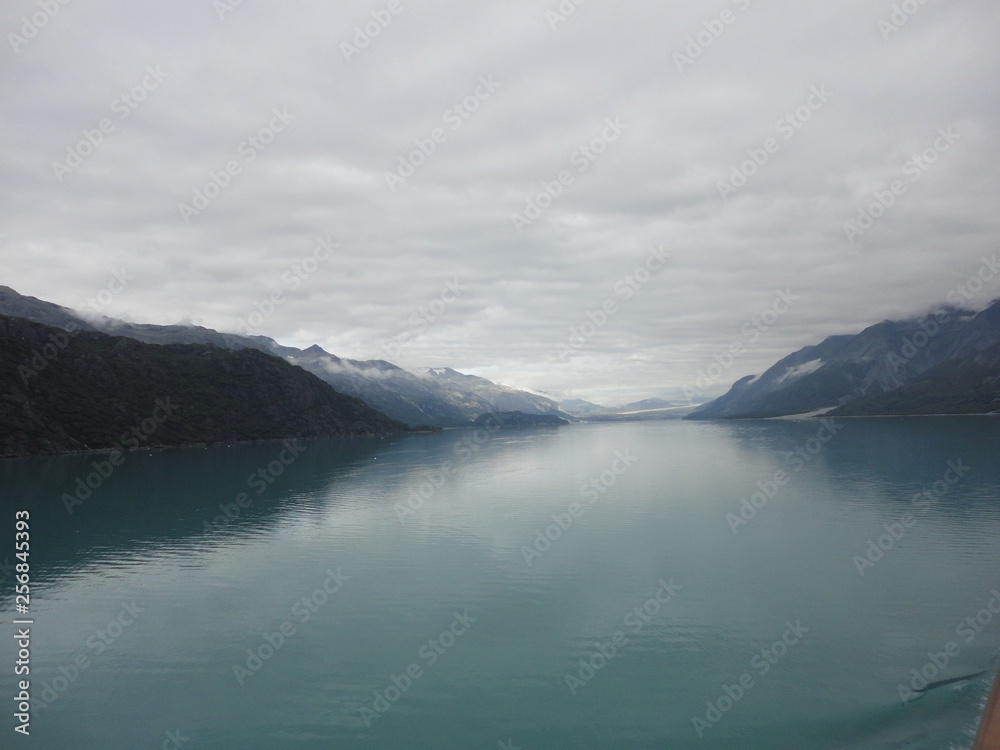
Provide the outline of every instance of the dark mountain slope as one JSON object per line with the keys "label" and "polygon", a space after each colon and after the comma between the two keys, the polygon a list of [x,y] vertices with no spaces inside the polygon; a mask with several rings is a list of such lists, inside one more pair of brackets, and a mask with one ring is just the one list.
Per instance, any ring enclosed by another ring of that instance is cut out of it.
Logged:
{"label": "dark mountain slope", "polygon": [[995,345],[970,356],[945,362],[925,372],[906,385],[886,393],[856,399],[829,413],[830,416],[909,415],[928,414],[983,414],[1000,412],[1000,345]]}
{"label": "dark mountain slope", "polygon": [[855,335],[831,336],[815,346],[806,347],[782,359],[759,376],[742,378],[726,394],[696,410],[688,419],[775,417],[837,407],[859,398],[887,393],[911,382],[929,370],[945,362],[965,358],[1000,343],[1000,302],[996,302],[978,314],[952,308],[944,308],[924,318],[904,321],[883,321]]}
{"label": "dark mountain slope", "polygon": [[307,437],[358,436],[404,432],[406,427],[356,400],[338,393],[311,374],[251,348],[234,351],[203,344],[149,345],[132,339],[91,332],[70,333],[23,319],[0,315],[0,455],[25,455],[121,447],[126,435],[132,435],[125,447]]}
{"label": "dark mountain slope", "polygon": [[12,315],[64,328],[95,330],[152,344],[212,344],[221,348],[235,350],[253,348],[308,370],[332,386],[337,392],[359,398],[373,408],[410,425],[469,426],[479,414],[492,411],[517,410],[527,413],[559,413],[558,404],[545,397],[496,384],[483,378],[463,374],[447,368],[414,373],[383,360],[360,361],[340,358],[315,345],[305,349],[283,346],[266,336],[226,333],[199,326],[137,324],[96,315],[83,319],[67,308],[20,294],[8,287],[0,287],[0,314]]}

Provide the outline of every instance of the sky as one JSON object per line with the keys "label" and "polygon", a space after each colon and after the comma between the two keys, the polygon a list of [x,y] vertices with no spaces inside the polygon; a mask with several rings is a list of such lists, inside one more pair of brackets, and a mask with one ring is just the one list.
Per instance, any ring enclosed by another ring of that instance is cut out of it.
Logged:
{"label": "sky", "polygon": [[12,0],[0,11],[0,261],[0,284],[62,305],[149,324],[187,323],[270,336],[289,346],[318,345],[344,358],[389,360],[405,368],[448,367],[553,396],[616,404],[647,397],[704,400],[802,346],[879,322],[921,315],[950,298],[978,310],[1000,295],[1000,275],[993,271],[1000,233],[999,5],[993,0],[721,0],[686,2],[348,0],[333,3],[256,0],[180,0],[158,5],[118,0]]}

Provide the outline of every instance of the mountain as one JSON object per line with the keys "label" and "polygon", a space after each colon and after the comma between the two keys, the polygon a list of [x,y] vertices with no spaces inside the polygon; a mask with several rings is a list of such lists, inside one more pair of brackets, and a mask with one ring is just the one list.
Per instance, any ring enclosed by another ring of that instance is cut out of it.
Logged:
{"label": "mountain", "polygon": [[453,403],[460,404],[467,413],[477,412],[477,415],[486,412],[522,412],[526,414],[554,414],[564,416],[558,403],[547,397],[494,383],[486,378],[461,373],[449,368],[434,368],[424,371],[424,375],[439,385]]}
{"label": "mountain", "polygon": [[489,412],[515,410],[531,413],[561,413],[557,404],[551,399],[493,383],[487,379],[463,374],[447,368],[414,373],[383,360],[360,361],[340,358],[315,345],[305,349],[283,346],[267,336],[248,336],[221,332],[199,326],[137,324],[102,316],[81,316],[68,308],[19,294],[8,287],[0,287],[0,314],[12,315],[65,328],[75,325],[81,330],[95,330],[152,344],[210,344],[229,350],[252,348],[280,358],[313,373],[340,393],[360,399],[373,408],[411,426],[424,425],[443,427],[469,426],[478,415]]}
{"label": "mountain", "polygon": [[24,318],[39,323],[64,329],[94,331],[98,329],[86,321],[84,316],[68,308],[18,293],[10,287],[0,285],[0,314],[12,317]]}
{"label": "mountain", "polygon": [[658,398],[648,398],[616,408],[616,413],[624,413],[648,411],[653,411],[663,409],[670,409],[679,406],[685,406],[688,404],[680,404],[662,399]]}
{"label": "mountain", "polygon": [[289,362],[309,370],[341,392],[361,399],[373,407],[412,426],[421,424],[444,427],[470,426],[479,415],[489,412],[515,410],[531,413],[561,413],[556,403],[548,398],[496,384],[484,378],[463,374],[449,368],[443,368],[414,373],[382,360],[359,361],[339,358],[316,345],[304,350],[274,345],[269,349]]}
{"label": "mountain", "polygon": [[828,413],[832,416],[908,415],[929,414],[1000,414],[1000,345],[995,345],[969,356],[945,362],[923,373],[907,384],[883,394],[858,398]]}
{"label": "mountain", "polygon": [[316,376],[254,349],[225,350],[210,344],[155,345],[92,331],[67,332],[63,329],[0,314],[0,434],[0,456],[20,456],[74,451],[270,439],[359,436],[402,433],[409,428],[353,398],[337,393]]}
{"label": "mountain", "polygon": [[554,414],[528,414],[519,411],[490,412],[480,415],[474,422],[475,426],[507,427],[563,426],[570,423],[568,421]]}
{"label": "mountain", "polygon": [[568,400],[558,403],[562,410],[568,414],[589,421],[632,421],[658,419],[677,419],[685,417],[695,408],[689,404],[680,404],[658,398],[650,398],[615,407],[602,406],[579,399]]}
{"label": "mountain", "polygon": [[611,413],[615,410],[613,408],[599,405],[580,399],[571,399],[558,402],[561,410],[569,414],[580,417],[585,417],[594,414],[600,414]]}
{"label": "mountain", "polygon": [[891,392],[914,381],[928,371],[946,362],[961,360],[1000,343],[1000,300],[977,314],[951,307],[942,308],[922,318],[900,321],[884,321],[865,329],[860,334],[831,336],[814,346],[806,347],[784,358],[760,375],[746,377],[734,383],[729,392],[694,411],[687,419],[746,418],[770,417],[812,412],[842,406],[862,397],[873,397]]}

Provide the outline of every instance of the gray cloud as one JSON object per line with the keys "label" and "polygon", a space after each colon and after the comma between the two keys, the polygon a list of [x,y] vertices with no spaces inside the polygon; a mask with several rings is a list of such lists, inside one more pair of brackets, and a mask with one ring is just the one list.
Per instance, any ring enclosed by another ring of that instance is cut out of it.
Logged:
{"label": "gray cloud", "polygon": [[[124,266],[135,278],[102,312],[143,322],[191,321],[232,331],[276,290],[283,298],[255,331],[298,346],[316,343],[345,358],[387,358],[385,344],[410,334],[393,361],[403,366],[450,366],[512,385],[608,402],[651,396],[675,397],[735,341],[746,347],[706,396],[798,347],[891,317],[921,314],[997,252],[998,52],[992,33],[1000,9],[986,1],[924,2],[892,32],[893,2],[724,2],[688,4],[585,2],[552,29],[557,3],[399,2],[400,11],[349,61],[342,48],[389,3],[244,2],[220,19],[211,2],[183,1],[152,9],[106,0],[64,5],[32,39],[3,48],[1,119],[4,282],[23,293],[78,307]],[[662,244],[671,260],[625,300],[614,285]],[[619,308],[567,358],[557,350],[609,298]],[[844,229],[895,182],[901,191],[853,244]],[[333,256],[292,285],[285,274],[310,256],[321,236],[340,244]],[[798,298],[751,341],[743,327],[771,305],[779,289]],[[41,5],[18,1],[4,10],[1,28],[16,35]],[[540,197],[549,206],[518,233],[511,218]],[[186,223],[179,209],[198,190],[216,197]],[[53,162],[66,162],[67,149],[93,151],[59,181]],[[734,168],[752,174],[724,198],[718,183],[732,180]],[[434,304],[450,279],[463,289],[448,305]],[[414,168],[400,185],[386,182],[402,160]],[[968,303],[979,308],[1000,294],[996,283]],[[104,118],[112,125],[95,148],[86,145]],[[609,118],[624,128],[602,144]]]}

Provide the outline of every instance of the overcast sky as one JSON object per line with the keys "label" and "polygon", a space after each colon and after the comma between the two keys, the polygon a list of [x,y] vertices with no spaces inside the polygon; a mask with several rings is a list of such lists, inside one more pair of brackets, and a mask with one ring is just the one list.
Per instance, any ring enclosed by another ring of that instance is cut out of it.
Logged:
{"label": "overcast sky", "polygon": [[[700,380],[699,395],[710,397],[796,348],[883,320],[917,315],[943,300],[1000,249],[998,5],[994,0],[713,0],[709,2],[533,2],[178,0],[168,3],[15,1],[4,4],[0,107],[3,285],[48,300],[141,322],[191,322],[223,330],[250,330],[299,347],[317,343],[343,358],[388,359],[404,367],[449,366],[506,384],[611,404],[652,396],[677,398],[720,358],[712,383]],[[968,300],[978,310],[1000,294],[999,277]]]}

